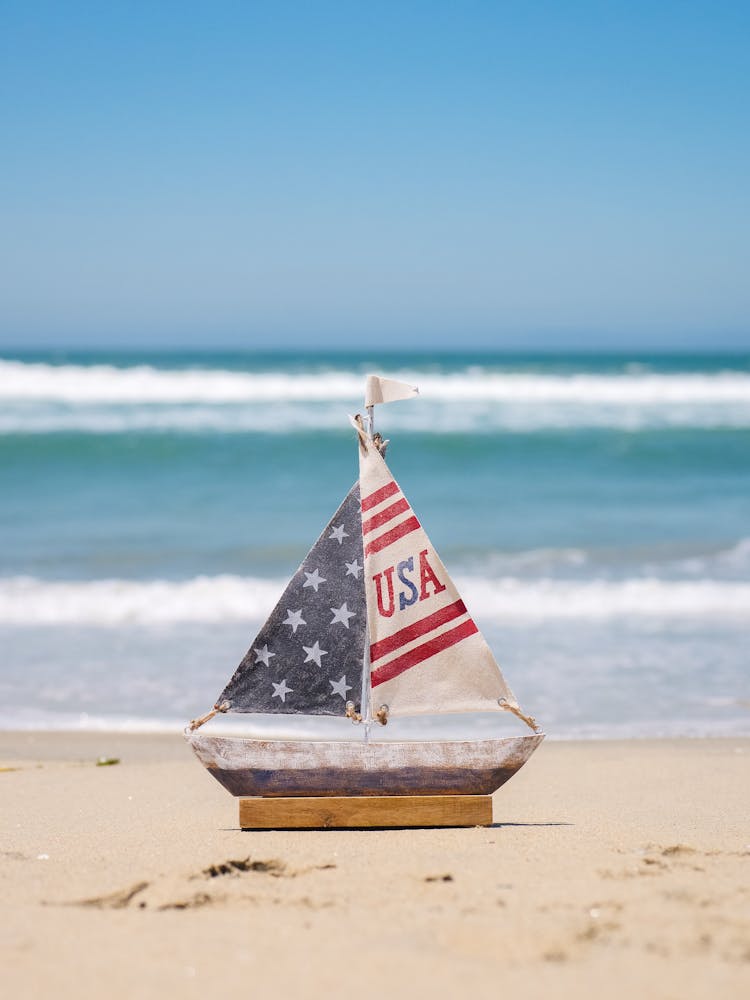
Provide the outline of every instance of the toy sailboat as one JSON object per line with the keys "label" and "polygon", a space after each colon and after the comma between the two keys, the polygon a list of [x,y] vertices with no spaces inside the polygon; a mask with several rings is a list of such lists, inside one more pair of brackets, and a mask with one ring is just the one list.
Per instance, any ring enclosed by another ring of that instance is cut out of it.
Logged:
{"label": "toy sailboat", "polygon": [[[534,720],[522,712],[492,654],[409,503],[383,459],[386,444],[373,428],[374,405],[416,395],[417,389],[394,380],[368,376],[366,397],[367,417],[352,418],[358,441],[360,476],[292,579],[210,713],[190,723],[185,735],[201,762],[233,795],[259,797],[488,796],[520,768],[544,738]],[[485,712],[494,710],[510,712],[526,722],[533,734],[492,739],[396,741],[371,739],[370,727],[404,715]],[[199,728],[217,713],[275,713],[347,717],[363,727],[363,740],[266,739],[210,735]]]}

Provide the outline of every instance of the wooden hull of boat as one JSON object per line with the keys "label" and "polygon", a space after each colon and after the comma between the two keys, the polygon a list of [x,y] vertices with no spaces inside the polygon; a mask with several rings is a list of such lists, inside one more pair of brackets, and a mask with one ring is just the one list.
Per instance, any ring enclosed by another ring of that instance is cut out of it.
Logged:
{"label": "wooden hull of boat", "polygon": [[305,796],[480,795],[491,794],[517,772],[544,738],[542,734],[485,740],[405,742],[385,742],[269,740],[213,736],[196,732],[186,732],[186,737],[199,759],[214,777],[235,796],[288,797]]}

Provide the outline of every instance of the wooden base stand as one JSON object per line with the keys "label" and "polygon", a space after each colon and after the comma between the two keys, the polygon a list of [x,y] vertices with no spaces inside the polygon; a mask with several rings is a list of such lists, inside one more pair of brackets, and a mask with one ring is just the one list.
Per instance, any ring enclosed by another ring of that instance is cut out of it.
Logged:
{"label": "wooden base stand", "polygon": [[255,797],[239,799],[239,824],[242,829],[279,829],[453,827],[488,826],[492,823],[492,800],[490,795],[431,795],[419,796],[399,795],[395,796],[296,797],[274,798]]}

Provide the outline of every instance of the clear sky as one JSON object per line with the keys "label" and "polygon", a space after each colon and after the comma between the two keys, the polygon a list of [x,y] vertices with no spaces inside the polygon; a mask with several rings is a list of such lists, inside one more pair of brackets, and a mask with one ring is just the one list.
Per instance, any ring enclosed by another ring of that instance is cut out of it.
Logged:
{"label": "clear sky", "polygon": [[635,347],[750,347],[750,4],[671,2],[338,2],[44,2],[4,0],[0,11],[0,346],[352,346]]}

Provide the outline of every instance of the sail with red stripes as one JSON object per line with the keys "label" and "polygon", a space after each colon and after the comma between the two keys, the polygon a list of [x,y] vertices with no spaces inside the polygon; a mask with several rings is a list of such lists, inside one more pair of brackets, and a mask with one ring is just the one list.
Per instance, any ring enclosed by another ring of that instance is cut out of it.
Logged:
{"label": "sail with red stripes", "polygon": [[386,704],[390,715],[484,711],[518,706],[492,654],[419,521],[371,437],[363,432],[360,436],[360,486],[365,588],[369,634],[371,697],[373,712]]}

